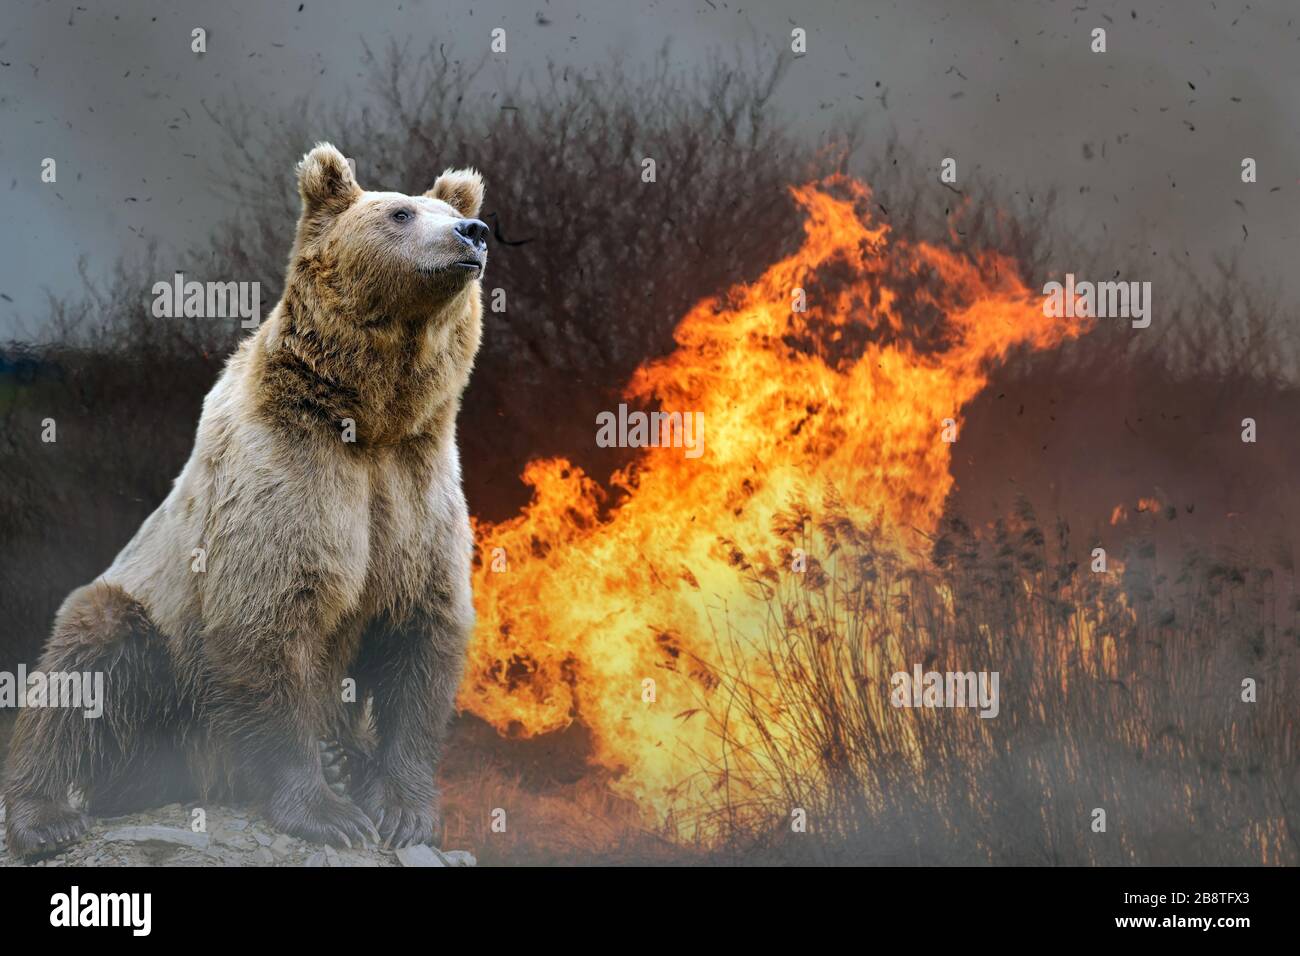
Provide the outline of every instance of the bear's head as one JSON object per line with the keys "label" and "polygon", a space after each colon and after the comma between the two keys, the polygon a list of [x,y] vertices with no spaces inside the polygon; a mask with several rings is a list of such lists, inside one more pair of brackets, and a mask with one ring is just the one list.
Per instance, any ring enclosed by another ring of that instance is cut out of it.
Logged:
{"label": "bear's head", "polygon": [[330,144],[320,144],[304,156],[297,169],[302,206],[281,301],[261,332],[257,370],[262,382],[261,403],[276,419],[326,423],[333,429],[343,418],[357,421],[358,441],[394,441],[448,424],[468,378],[481,337],[481,279],[486,264],[488,228],[476,218],[485,194],[482,179],[474,169],[447,170],[423,196],[361,189],[345,157]]}
{"label": "bear's head", "polygon": [[476,218],[485,192],[480,174],[472,169],[446,170],[422,196],[361,189],[346,159],[333,145],[319,144],[304,157],[297,170],[302,206],[291,262],[321,300],[319,305],[362,322],[433,318],[449,300],[477,286],[486,266],[488,227]]}

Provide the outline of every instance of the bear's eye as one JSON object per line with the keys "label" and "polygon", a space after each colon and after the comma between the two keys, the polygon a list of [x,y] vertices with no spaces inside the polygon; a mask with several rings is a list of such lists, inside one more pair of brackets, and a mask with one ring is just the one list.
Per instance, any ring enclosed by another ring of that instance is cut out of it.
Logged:
{"label": "bear's eye", "polygon": [[392,213],[391,218],[397,222],[405,222],[413,218],[413,214],[408,210],[404,209],[400,209]]}

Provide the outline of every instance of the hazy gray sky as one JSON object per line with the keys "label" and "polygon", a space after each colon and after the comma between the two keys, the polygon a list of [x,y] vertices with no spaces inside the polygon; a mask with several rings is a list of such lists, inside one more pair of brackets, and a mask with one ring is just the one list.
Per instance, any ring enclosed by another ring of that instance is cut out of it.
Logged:
{"label": "hazy gray sky", "polygon": [[[306,91],[324,102],[364,97],[362,42],[379,49],[392,38],[442,42],[463,58],[478,59],[497,25],[507,28],[508,54],[492,60],[486,78],[504,85],[552,60],[580,69],[595,63],[647,61],[669,40],[674,61],[686,70],[733,49],[788,50],[792,25],[808,29],[808,54],[793,64],[779,100],[811,133],[834,115],[857,111],[863,118],[868,148],[895,129],[926,158],[956,157],[962,174],[979,169],[1012,188],[1061,190],[1067,221],[1085,237],[1103,238],[1131,263],[1125,249],[1202,261],[1241,248],[1252,271],[1283,286],[1289,306],[1300,300],[1300,269],[1295,268],[1300,158],[1300,4],[1227,2],[1055,3],[690,0],[481,0],[464,4],[411,0],[401,3],[274,0],[228,3],[5,0],[0,49],[0,296],[0,335],[19,314],[39,322],[46,291],[74,290],[79,256],[94,273],[141,251],[150,237],[179,249],[199,243],[223,213],[222,200],[209,188],[210,155],[222,139],[203,106],[240,97],[273,117]],[[200,58],[190,50],[190,30],[198,25],[208,30],[208,52]],[[1242,185],[1239,164],[1245,155],[1259,161],[1259,183]],[[1090,53],[1090,30],[1107,29],[1108,53]],[[58,183],[41,183],[41,160],[57,160]]]}

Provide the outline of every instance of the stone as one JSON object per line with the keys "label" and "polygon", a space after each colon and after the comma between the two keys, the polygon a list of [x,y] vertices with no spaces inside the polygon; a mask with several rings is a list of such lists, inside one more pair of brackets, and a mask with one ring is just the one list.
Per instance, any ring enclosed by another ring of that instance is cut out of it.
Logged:
{"label": "stone", "polygon": [[447,867],[448,863],[441,853],[426,845],[417,845],[400,848],[396,852],[397,859],[403,867]]}
{"label": "stone", "polygon": [[159,844],[183,847],[200,850],[206,849],[210,843],[208,834],[171,827],[157,826],[128,826],[112,830],[104,834],[103,840],[110,843],[149,844]]}

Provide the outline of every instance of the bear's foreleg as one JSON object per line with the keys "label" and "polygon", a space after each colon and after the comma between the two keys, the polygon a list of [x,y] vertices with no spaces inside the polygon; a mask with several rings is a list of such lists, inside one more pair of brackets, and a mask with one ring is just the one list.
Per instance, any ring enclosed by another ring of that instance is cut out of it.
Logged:
{"label": "bear's foreleg", "polygon": [[213,734],[232,757],[238,778],[259,798],[269,819],[278,829],[307,840],[350,848],[380,840],[368,816],[357,805],[331,791],[324,776],[319,739],[324,723],[320,704],[326,692],[312,643],[314,638],[291,632],[272,638],[262,633],[256,641],[244,643],[209,641],[210,649],[230,647],[230,653],[208,653],[207,666],[211,681],[210,724]]}
{"label": "bear's foreleg", "polygon": [[373,691],[373,710],[378,739],[374,754],[352,775],[353,798],[371,816],[386,846],[397,847],[441,841],[442,825],[436,776],[461,674],[471,625],[442,612],[428,611],[402,626],[373,629],[365,638],[358,663],[368,689]]}

